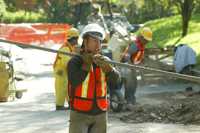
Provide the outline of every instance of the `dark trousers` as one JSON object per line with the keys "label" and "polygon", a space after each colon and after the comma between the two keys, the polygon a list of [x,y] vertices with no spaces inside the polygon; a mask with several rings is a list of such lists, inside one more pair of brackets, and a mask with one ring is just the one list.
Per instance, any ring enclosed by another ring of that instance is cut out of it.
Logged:
{"label": "dark trousers", "polygon": [[136,93],[137,83],[137,75],[135,70],[126,69],[121,71],[122,77],[122,84],[124,84],[125,90],[125,98],[128,104],[131,103],[131,104],[135,104],[136,100],[135,93]]}

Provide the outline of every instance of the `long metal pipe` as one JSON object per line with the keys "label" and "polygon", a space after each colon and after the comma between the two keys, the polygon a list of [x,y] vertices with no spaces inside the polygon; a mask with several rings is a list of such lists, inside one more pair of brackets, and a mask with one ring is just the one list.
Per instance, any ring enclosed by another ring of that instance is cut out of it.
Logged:
{"label": "long metal pipe", "polygon": [[[194,76],[183,74],[176,73],[172,72],[165,71],[158,69],[147,67],[135,65],[123,63],[118,62],[111,60],[109,61],[105,61],[113,65],[115,65],[120,67],[124,67],[130,69],[135,69],[139,70],[152,72],[155,73],[160,73],[166,76],[168,76],[176,78],[183,79],[188,81],[197,82],[195,83],[200,83],[200,77]],[[18,42],[10,41],[2,39],[0,39],[0,42],[3,42],[12,44],[25,48],[29,48],[45,51],[55,53],[59,53],[69,56],[73,56],[78,55],[78,54],[67,52],[65,52],[61,51],[48,48],[32,45],[20,43]]]}

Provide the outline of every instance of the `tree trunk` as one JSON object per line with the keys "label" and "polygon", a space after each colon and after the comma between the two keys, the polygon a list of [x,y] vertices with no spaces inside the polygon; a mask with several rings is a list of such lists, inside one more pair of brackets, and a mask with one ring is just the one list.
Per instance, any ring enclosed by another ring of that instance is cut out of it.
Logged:
{"label": "tree trunk", "polygon": [[75,26],[79,25],[78,24],[81,20],[81,8],[82,6],[80,2],[79,4],[75,5],[75,16],[78,16],[76,17],[75,18]]}
{"label": "tree trunk", "polygon": [[184,17],[183,15],[182,17],[182,37],[186,36],[188,32],[189,20],[189,19]]}
{"label": "tree trunk", "polygon": [[184,0],[183,4],[182,2],[181,4],[181,8],[182,22],[182,37],[186,36],[188,32],[188,28],[190,19],[192,14],[193,6],[193,4],[194,0]]}
{"label": "tree trunk", "polygon": [[108,11],[112,20],[113,17],[112,10],[111,9],[110,0],[107,0],[107,5]]}

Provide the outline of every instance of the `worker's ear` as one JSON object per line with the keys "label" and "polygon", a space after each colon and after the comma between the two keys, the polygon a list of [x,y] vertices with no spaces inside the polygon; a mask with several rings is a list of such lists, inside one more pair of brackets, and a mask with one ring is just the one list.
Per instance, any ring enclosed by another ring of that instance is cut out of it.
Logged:
{"label": "worker's ear", "polygon": [[87,50],[87,46],[88,40],[87,38],[84,38],[81,46],[81,52],[85,52]]}
{"label": "worker's ear", "polygon": [[89,49],[88,48],[88,44],[89,46],[88,41],[89,43],[89,38],[86,38],[84,44],[84,49],[87,53]]}

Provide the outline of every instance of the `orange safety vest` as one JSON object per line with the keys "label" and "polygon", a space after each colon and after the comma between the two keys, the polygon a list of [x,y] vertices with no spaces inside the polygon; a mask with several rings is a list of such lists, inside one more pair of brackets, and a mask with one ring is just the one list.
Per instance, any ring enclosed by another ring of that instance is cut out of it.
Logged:
{"label": "orange safety vest", "polygon": [[101,69],[97,67],[94,71],[92,66],[91,69],[86,78],[82,83],[75,88],[71,88],[70,82],[69,84],[69,88],[70,106],[72,110],[74,110],[82,112],[89,112],[93,109],[93,105],[96,104],[99,109],[103,111],[106,111],[108,107],[107,92],[107,87],[105,74]]}
{"label": "orange safety vest", "polygon": [[[136,38],[136,40],[134,42],[138,49],[138,51],[132,54],[130,60],[131,58],[131,62],[134,64],[140,64],[142,61],[144,57],[144,55],[145,45],[143,44],[142,43],[139,39],[140,38]],[[122,56],[122,59],[128,52],[129,47],[127,47],[123,53]]]}
{"label": "orange safety vest", "polygon": [[137,38],[136,37],[135,43],[138,49],[138,51],[132,55],[131,56],[131,62],[135,64],[137,64],[141,63],[144,57],[144,51],[145,47],[143,43],[142,45],[142,42]]}

